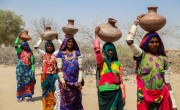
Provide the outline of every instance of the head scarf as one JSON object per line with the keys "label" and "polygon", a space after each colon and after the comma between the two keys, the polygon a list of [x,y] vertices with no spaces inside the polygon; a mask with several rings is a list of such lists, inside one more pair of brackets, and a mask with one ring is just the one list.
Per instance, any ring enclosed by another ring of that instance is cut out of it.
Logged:
{"label": "head scarf", "polygon": [[157,33],[155,32],[150,32],[152,33],[147,33],[143,38],[140,44],[140,48],[146,52],[149,52],[148,47],[147,49],[148,45],[148,44],[152,37],[155,37],[159,39],[160,44],[158,49],[157,54],[158,55],[166,56],[164,48],[164,45],[161,39]]}
{"label": "head scarf", "polygon": [[60,48],[60,51],[65,51],[66,49],[67,44],[68,40],[72,39],[74,43],[73,45],[73,49],[71,50],[75,50],[80,52],[79,48],[77,43],[73,37],[74,36],[65,36],[65,37],[62,44]]}
{"label": "head scarf", "polygon": [[[45,52],[49,54],[52,54],[55,50],[55,49],[54,45],[52,41],[47,41],[45,44]],[[53,50],[50,52],[48,52],[47,48],[49,44],[52,46]]]}
{"label": "head scarf", "polygon": [[23,51],[23,47],[26,46],[27,46],[27,51],[32,53],[32,49],[31,51],[29,44],[27,43],[29,42],[23,41],[20,47]]}
{"label": "head scarf", "polygon": [[[109,42],[105,43],[103,46],[103,50],[104,60],[106,63],[110,71],[112,71],[111,66],[111,62],[114,61],[118,61],[118,59],[116,49],[113,43]],[[108,51],[111,50],[113,51],[113,56],[110,55]]]}
{"label": "head scarf", "polygon": [[[159,55],[166,56],[165,50],[164,49],[164,45],[161,39],[158,34],[159,33],[153,32],[149,32],[151,33],[147,33],[143,38],[140,44],[140,48],[145,52],[149,52],[148,48],[148,44],[152,37],[155,37],[159,39],[160,44],[158,50],[156,54]],[[141,62],[141,58],[134,57],[134,58],[136,61],[136,69],[140,68],[139,67],[139,63]]]}

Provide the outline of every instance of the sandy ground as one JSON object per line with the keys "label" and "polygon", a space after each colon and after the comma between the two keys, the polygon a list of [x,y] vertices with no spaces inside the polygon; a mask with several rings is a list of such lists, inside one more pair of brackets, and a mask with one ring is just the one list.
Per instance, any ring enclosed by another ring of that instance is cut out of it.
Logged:
{"label": "sandy ground", "polygon": [[[35,93],[32,100],[28,103],[23,102],[19,103],[16,102],[16,83],[15,66],[12,66],[0,65],[0,110],[42,110],[41,95],[40,78],[40,68],[37,68],[36,71],[36,80],[37,82],[35,88]],[[90,76],[90,75],[85,77],[85,86],[84,86],[82,91],[83,95],[83,105],[85,110],[98,110],[98,107],[96,85],[95,77],[94,75]],[[126,86],[127,97],[126,100],[125,110],[136,110],[136,85],[135,76],[127,76],[123,79],[125,80],[124,82]],[[180,82],[180,74],[172,74],[171,77],[171,83],[173,90],[174,90],[177,103],[178,106],[180,107]]]}

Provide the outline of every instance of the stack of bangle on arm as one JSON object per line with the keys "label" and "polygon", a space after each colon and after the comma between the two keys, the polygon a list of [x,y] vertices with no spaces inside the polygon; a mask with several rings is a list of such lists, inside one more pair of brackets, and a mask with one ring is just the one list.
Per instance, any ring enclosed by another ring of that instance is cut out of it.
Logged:
{"label": "stack of bangle on arm", "polygon": [[57,58],[57,66],[59,70],[60,68],[60,71],[58,73],[60,82],[63,83],[65,82],[63,73],[61,69],[62,69],[62,59],[61,58]]}

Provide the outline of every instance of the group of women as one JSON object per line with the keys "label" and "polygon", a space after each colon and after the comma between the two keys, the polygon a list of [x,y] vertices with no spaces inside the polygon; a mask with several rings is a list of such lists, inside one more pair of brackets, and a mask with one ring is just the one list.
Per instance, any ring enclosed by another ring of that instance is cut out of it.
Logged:
{"label": "group of women", "polygon": [[[39,46],[42,40],[39,40],[34,47],[34,49],[38,50],[42,57],[43,61],[42,65],[41,78],[42,96],[43,110],[51,110],[55,109],[66,110],[83,110],[81,89],[84,84],[84,81],[82,77],[82,56],[79,49],[78,45],[74,39],[73,35],[65,35],[63,42],[57,37],[58,42],[61,44],[60,49],[56,50],[52,41],[46,41],[45,46],[45,51],[41,50]],[[137,110],[177,110],[177,106],[175,100],[173,91],[170,84],[169,77],[169,62],[165,52],[163,43],[159,35],[155,32],[147,33],[142,40],[139,47],[133,42],[135,37],[136,28],[139,23],[140,16],[138,17],[128,34],[126,38],[126,41],[132,51],[134,60],[136,60],[137,92]],[[123,65],[121,61],[119,61],[116,50],[114,44],[110,42],[106,42],[101,51],[100,44],[98,33],[101,27],[97,27],[95,30],[94,53],[96,58],[97,66],[97,80],[98,84],[97,89],[99,109],[102,110],[123,110],[125,103],[126,95],[125,86],[123,83]],[[34,87],[36,82],[35,77],[35,67],[34,69],[35,60],[34,56],[27,42],[25,41],[18,47],[19,38],[18,36],[14,43],[18,58],[16,63],[17,89],[17,101],[28,101],[28,97],[32,98],[32,96],[34,93]]]}

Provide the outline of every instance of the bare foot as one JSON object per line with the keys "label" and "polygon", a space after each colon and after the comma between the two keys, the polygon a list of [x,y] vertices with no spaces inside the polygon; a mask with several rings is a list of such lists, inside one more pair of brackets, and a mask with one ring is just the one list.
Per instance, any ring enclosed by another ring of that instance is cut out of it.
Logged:
{"label": "bare foot", "polygon": [[26,102],[30,102],[29,101],[26,97],[22,99],[24,100],[22,101]]}
{"label": "bare foot", "polygon": [[23,99],[16,99],[16,100],[19,104],[22,100]]}

